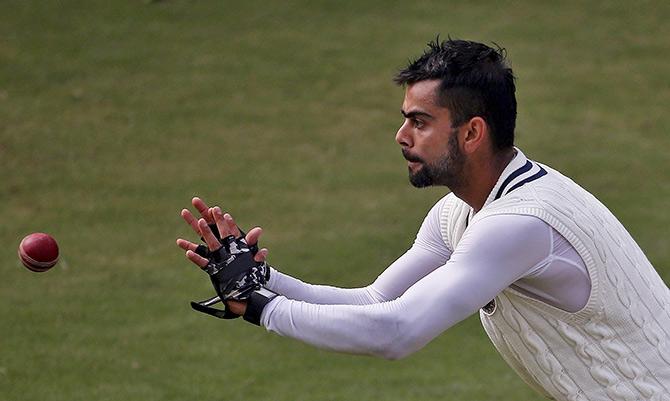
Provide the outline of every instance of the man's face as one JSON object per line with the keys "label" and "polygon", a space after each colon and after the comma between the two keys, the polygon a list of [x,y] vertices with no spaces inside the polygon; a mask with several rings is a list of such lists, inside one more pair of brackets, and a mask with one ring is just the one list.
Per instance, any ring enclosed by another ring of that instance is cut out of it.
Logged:
{"label": "man's face", "polygon": [[437,79],[417,82],[407,87],[401,112],[406,119],[396,134],[396,141],[401,145],[403,155],[408,161],[409,178],[412,185],[416,187],[424,187],[434,185],[444,185],[452,189],[461,185],[464,167],[464,158],[459,148],[457,135],[458,130],[452,127],[451,115],[448,109],[439,105],[436,91],[440,83]]}

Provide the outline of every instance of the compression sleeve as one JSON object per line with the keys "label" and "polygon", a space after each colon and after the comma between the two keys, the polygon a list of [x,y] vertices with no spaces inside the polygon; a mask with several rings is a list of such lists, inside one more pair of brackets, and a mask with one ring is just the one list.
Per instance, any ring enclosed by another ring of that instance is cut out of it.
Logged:
{"label": "compression sleeve", "polygon": [[551,236],[547,225],[535,217],[502,215],[486,217],[468,229],[448,261],[418,281],[397,298],[387,302],[364,305],[320,305],[292,300],[279,296],[267,305],[262,315],[262,324],[270,331],[300,340],[321,348],[343,352],[374,355],[392,359],[400,358],[415,352],[445,330],[472,314],[492,299],[501,291],[538,265],[545,262],[551,250]]}
{"label": "compression sleeve", "polygon": [[389,266],[372,284],[361,288],[344,288],[322,285],[315,285],[306,283],[298,279],[273,269],[271,273],[267,288],[290,299],[308,302],[315,304],[338,304],[361,305],[369,304],[392,300],[398,297],[424,276],[445,263],[449,259],[450,251],[441,239],[440,228],[440,215],[444,202],[444,197],[434,205],[425,218],[410,249]]}

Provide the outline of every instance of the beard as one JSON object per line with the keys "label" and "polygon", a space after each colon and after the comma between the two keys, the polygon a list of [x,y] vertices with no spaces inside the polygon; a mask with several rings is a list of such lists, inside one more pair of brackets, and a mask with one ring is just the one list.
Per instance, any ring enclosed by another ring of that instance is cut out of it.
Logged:
{"label": "beard", "polygon": [[421,188],[437,185],[442,185],[446,186],[452,190],[461,186],[464,167],[464,155],[460,152],[456,135],[451,135],[448,141],[446,154],[439,159],[434,163],[428,163],[416,156],[413,156],[403,150],[403,156],[409,161],[422,163],[422,166],[417,170],[413,172],[409,170],[409,181],[414,187]]}

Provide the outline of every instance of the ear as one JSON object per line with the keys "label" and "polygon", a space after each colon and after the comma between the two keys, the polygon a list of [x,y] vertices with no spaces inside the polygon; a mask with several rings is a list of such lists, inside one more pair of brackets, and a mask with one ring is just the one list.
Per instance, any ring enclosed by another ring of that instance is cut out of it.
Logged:
{"label": "ear", "polygon": [[464,124],[462,130],[463,142],[463,149],[465,153],[470,154],[474,153],[487,143],[487,139],[489,135],[487,123],[482,117],[474,117]]}

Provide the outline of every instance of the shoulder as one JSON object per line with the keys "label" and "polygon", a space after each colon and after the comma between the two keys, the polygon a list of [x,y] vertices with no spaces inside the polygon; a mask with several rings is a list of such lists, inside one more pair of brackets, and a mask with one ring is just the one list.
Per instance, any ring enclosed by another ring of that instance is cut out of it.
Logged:
{"label": "shoulder", "polygon": [[463,201],[457,197],[452,193],[450,193],[445,196],[436,202],[434,206],[430,210],[429,214],[433,214],[437,216],[441,221],[452,218],[456,215],[460,214],[464,209],[468,214],[471,208]]}
{"label": "shoulder", "polygon": [[445,208],[449,209],[452,208],[456,200],[458,200],[452,192],[439,199],[434,205],[433,205],[428,213],[428,216],[433,216],[438,217],[444,212]]}
{"label": "shoulder", "polygon": [[423,221],[417,237],[417,239],[424,239],[428,236],[437,238],[441,240],[441,224],[442,216],[445,210],[450,208],[451,199],[455,197],[451,194],[448,194],[437,201],[428,212]]}
{"label": "shoulder", "polygon": [[439,231],[445,236],[446,232],[455,226],[465,221],[472,208],[452,193],[450,193],[445,196],[436,202],[429,212],[426,218],[434,222],[437,226]]}
{"label": "shoulder", "polygon": [[472,223],[468,233],[475,233],[489,237],[502,237],[509,236],[525,238],[529,239],[537,235],[542,235],[549,232],[551,226],[542,219],[532,215],[516,214],[493,214],[477,220]]}
{"label": "shoulder", "polygon": [[437,201],[431,208],[425,217],[418,231],[414,242],[413,247],[421,248],[438,254],[445,259],[448,259],[453,248],[448,247],[444,239],[442,227],[442,221],[443,213],[451,208],[454,198],[453,194],[448,194]]}
{"label": "shoulder", "polygon": [[429,217],[433,221],[442,240],[449,250],[453,251],[455,245],[458,239],[466,228],[468,216],[472,208],[452,193],[450,193],[438,201],[429,213]]}
{"label": "shoulder", "polygon": [[536,263],[548,257],[552,249],[552,231],[551,226],[541,219],[531,215],[511,214],[499,214],[486,217],[473,222],[464,234],[459,245],[478,251],[485,249],[490,256],[499,261],[506,258],[528,261],[529,268]]}

